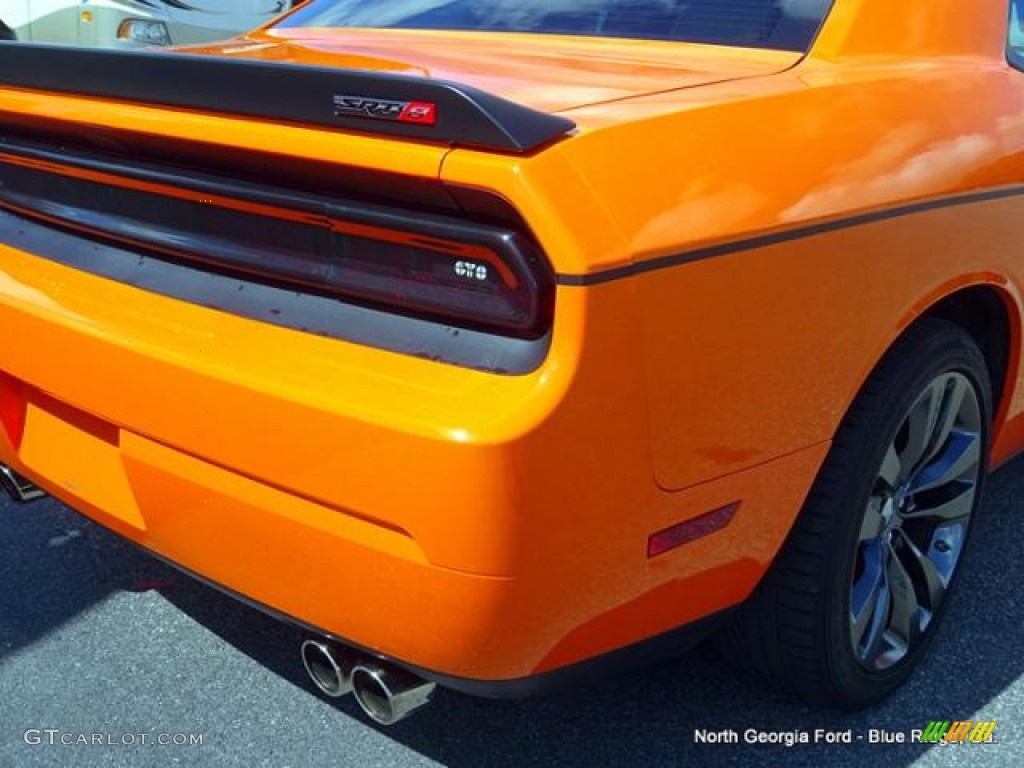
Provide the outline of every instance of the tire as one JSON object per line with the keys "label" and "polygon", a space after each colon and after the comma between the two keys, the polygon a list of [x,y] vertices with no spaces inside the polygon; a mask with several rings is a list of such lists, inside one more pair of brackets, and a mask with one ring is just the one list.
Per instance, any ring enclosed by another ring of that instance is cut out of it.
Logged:
{"label": "tire", "polygon": [[954,591],[983,489],[990,444],[992,391],[985,359],[972,337],[958,326],[940,319],[923,318],[893,346],[870,376],[841,425],[795,525],[759,587],[724,628],[725,647],[748,668],[813,705],[856,708],[882,700],[906,680],[935,635]]}

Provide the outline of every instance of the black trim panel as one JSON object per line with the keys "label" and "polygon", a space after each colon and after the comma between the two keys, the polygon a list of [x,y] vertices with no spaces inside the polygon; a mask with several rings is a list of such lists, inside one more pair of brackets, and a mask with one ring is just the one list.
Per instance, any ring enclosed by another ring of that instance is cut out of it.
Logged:
{"label": "black trim panel", "polygon": [[627,673],[648,665],[676,657],[690,650],[714,633],[736,608],[732,607],[636,643],[563,667],[523,678],[503,680],[479,680],[454,677],[395,662],[445,687],[470,695],[489,699],[514,700],[554,693],[566,688],[578,686]]}
{"label": "black trim panel", "polygon": [[[512,153],[531,153],[561,138],[576,127],[570,119],[524,107],[467,85],[440,80],[366,71],[167,52],[100,50],[40,44],[6,43],[0,46],[0,86],[77,94],[149,104],[176,107],[377,134]],[[431,103],[437,105],[435,126],[335,114],[334,98],[340,93],[378,100]]]}
{"label": "black trim panel", "polygon": [[274,325],[436,361],[506,375],[524,375],[537,369],[546,357],[551,341],[550,333],[532,341],[501,336],[395,314],[308,293],[298,292],[199,269],[76,235],[0,210],[0,243],[76,269],[165,296]]}
{"label": "black trim panel", "polygon": [[680,253],[586,274],[558,274],[557,281],[560,285],[573,286],[591,286],[670,268],[698,261],[771,246],[828,233],[925,212],[981,202],[1024,196],[1024,186],[1014,186],[980,192],[969,193],[915,203],[846,217],[787,230],[685,251]]}

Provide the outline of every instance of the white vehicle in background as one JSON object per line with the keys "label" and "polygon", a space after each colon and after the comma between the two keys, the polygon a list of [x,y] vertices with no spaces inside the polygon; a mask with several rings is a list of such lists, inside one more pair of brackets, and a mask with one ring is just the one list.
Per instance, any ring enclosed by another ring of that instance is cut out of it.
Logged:
{"label": "white vehicle in background", "polygon": [[193,44],[221,40],[258,27],[297,4],[299,0],[0,0],[0,39],[110,47]]}

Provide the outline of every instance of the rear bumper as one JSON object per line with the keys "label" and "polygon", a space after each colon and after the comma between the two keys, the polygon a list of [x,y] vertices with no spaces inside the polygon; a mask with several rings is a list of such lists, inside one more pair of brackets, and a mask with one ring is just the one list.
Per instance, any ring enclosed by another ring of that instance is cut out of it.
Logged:
{"label": "rear bumper", "polygon": [[[714,614],[746,598],[778,548],[825,452],[823,444],[679,493],[662,492],[652,478],[646,411],[636,340],[622,316],[633,310],[630,285],[561,289],[549,355],[535,371],[519,377],[480,372],[303,333],[201,307],[75,270],[8,245],[0,232],[0,459],[89,517],[175,564],[253,602],[465,690],[505,681],[514,695],[537,677]],[[644,556],[649,533],[739,499],[744,503],[730,527],[653,561]]]}
{"label": "rear bumper", "polygon": [[[547,671],[509,679],[485,679],[461,677],[421,667],[393,658],[386,659],[425,679],[469,695],[485,698],[510,700],[546,695],[569,687],[607,678],[637,669],[644,665],[677,656],[692,648],[716,631],[734,610],[728,608],[684,625],[619,648]],[[318,637],[328,637],[340,645],[379,656],[379,652],[359,646],[351,641],[241,594],[184,567],[179,563],[157,556],[160,560],[191,578],[277,620],[297,627]]]}

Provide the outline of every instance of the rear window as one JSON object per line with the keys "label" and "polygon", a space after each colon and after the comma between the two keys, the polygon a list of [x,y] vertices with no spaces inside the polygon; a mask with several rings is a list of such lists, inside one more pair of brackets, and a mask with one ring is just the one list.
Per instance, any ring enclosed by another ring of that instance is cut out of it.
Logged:
{"label": "rear window", "polygon": [[834,0],[314,0],[276,26],[280,28],[375,28],[523,32],[678,41],[802,51],[809,47]]}

